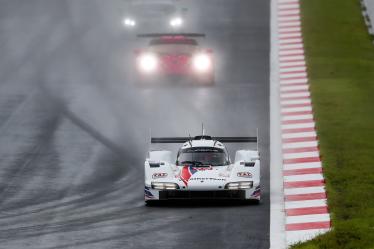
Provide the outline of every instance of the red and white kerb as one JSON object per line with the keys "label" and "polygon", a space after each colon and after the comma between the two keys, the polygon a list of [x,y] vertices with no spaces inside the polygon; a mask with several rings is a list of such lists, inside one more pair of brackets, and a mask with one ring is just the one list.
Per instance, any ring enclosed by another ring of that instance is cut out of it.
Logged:
{"label": "red and white kerb", "polygon": [[282,146],[283,164],[283,180],[286,218],[285,226],[287,245],[310,239],[321,233],[328,231],[331,226],[330,216],[326,202],[327,198],[318,145],[318,139],[316,133],[306,67],[301,29],[300,8],[299,0],[278,0],[278,9],[277,13],[279,52],[278,58],[279,62],[279,72]]}

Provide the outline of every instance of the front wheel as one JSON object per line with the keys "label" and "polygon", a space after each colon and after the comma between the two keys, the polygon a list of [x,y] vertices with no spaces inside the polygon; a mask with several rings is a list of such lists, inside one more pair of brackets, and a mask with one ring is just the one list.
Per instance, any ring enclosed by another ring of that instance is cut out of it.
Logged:
{"label": "front wheel", "polygon": [[155,206],[159,204],[159,201],[157,200],[145,200],[145,205],[151,207],[151,206]]}
{"label": "front wheel", "polygon": [[260,199],[247,199],[243,201],[244,204],[253,205],[260,205],[261,201]]}

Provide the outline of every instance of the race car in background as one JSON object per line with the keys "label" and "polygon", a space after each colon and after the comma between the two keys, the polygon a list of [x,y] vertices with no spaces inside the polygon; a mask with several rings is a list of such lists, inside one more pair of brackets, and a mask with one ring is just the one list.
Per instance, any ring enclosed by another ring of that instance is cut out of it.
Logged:
{"label": "race car in background", "polygon": [[124,17],[122,21],[125,28],[130,29],[141,29],[143,32],[147,30],[155,30],[155,28],[158,30],[177,30],[184,27],[187,12],[187,8],[181,7],[178,0],[131,0],[124,3]]}
{"label": "race car in background", "polygon": [[167,33],[163,34],[141,34],[137,37],[150,38],[149,47],[142,49],[137,49],[135,52],[136,69],[137,81],[142,83],[161,82],[169,81],[174,82],[181,81],[187,81],[198,84],[206,85],[210,85],[214,84],[215,74],[213,53],[212,49],[201,48],[195,38],[205,37],[205,34],[189,33]]}
{"label": "race car in background", "polygon": [[176,156],[173,156],[171,151],[163,150],[149,151],[149,157],[145,162],[145,202],[149,204],[156,203],[161,200],[202,199],[220,199],[243,200],[251,200],[252,202],[259,203],[261,197],[260,184],[260,158],[258,148],[254,150],[245,149],[236,151],[235,160],[231,161],[227,149],[223,143],[248,143],[257,142],[257,137],[213,137],[205,135],[201,135],[193,138],[186,137],[158,138],[151,138],[151,143],[183,143]]}

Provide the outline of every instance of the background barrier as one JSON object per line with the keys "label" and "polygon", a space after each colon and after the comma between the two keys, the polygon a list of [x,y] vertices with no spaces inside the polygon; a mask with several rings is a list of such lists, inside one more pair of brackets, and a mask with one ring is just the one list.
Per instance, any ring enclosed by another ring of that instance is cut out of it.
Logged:
{"label": "background barrier", "polygon": [[374,0],[361,0],[362,10],[363,15],[365,20],[365,22],[368,28],[368,32],[372,35],[374,35],[374,29],[373,31],[374,22]]}

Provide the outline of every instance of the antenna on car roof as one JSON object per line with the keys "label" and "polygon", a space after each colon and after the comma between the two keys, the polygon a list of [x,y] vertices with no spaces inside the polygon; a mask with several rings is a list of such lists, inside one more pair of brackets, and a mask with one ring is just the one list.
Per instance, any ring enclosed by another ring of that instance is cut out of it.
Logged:
{"label": "antenna on car roof", "polygon": [[152,146],[152,131],[150,127],[149,129],[149,142],[148,155],[148,159],[150,156],[150,152],[152,148],[151,144]]}
{"label": "antenna on car roof", "polygon": [[204,125],[202,122],[202,136],[205,136],[205,132]]}
{"label": "antenna on car roof", "polygon": [[190,133],[189,136],[189,140],[188,141],[191,147],[192,147],[192,139]]}
{"label": "antenna on car roof", "polygon": [[256,131],[256,135],[257,139],[256,143],[257,147],[257,151],[259,151],[259,130],[257,127]]}

